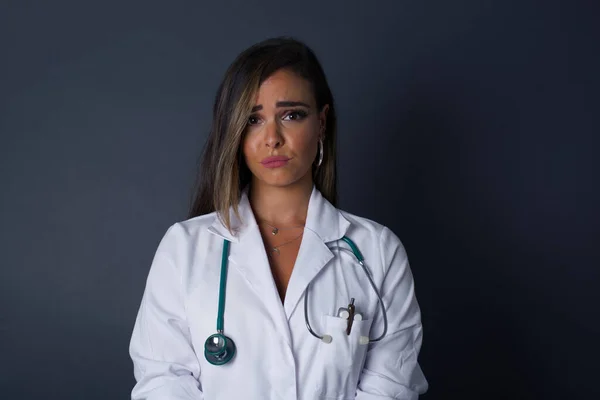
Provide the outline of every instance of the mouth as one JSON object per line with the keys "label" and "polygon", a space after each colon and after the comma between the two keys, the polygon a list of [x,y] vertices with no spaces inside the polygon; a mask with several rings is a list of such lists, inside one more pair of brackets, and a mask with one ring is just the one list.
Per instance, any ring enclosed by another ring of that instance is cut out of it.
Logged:
{"label": "mouth", "polygon": [[289,157],[281,156],[273,156],[263,159],[261,162],[262,165],[268,168],[276,168],[281,167],[286,165],[290,159]]}

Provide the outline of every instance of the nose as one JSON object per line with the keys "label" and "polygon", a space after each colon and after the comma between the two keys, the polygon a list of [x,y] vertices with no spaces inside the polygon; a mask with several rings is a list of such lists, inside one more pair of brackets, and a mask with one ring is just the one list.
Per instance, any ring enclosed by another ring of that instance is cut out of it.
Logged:
{"label": "nose", "polygon": [[283,137],[281,133],[280,127],[276,121],[271,121],[266,124],[265,131],[265,143],[267,147],[274,148],[278,148],[282,146],[284,142]]}

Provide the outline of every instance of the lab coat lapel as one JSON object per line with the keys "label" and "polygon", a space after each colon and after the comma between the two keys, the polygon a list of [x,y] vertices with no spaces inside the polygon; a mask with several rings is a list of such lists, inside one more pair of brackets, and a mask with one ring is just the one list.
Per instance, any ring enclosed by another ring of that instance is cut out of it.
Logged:
{"label": "lab coat lapel", "polygon": [[334,256],[326,244],[338,240],[344,236],[350,224],[348,220],[333,205],[327,201],[314,186],[309,203],[305,228],[300,248],[288,286],[284,303],[285,314],[289,319],[296,308],[308,285],[319,273],[322,269]]}
{"label": "lab coat lapel", "polygon": [[237,218],[233,212],[230,214],[233,234],[228,231],[218,218],[208,230],[231,241],[230,253],[228,258],[230,266],[234,267],[236,271],[240,273],[262,303],[277,327],[277,331],[282,333],[287,342],[291,343],[289,329],[286,318],[272,274],[260,231],[252,211],[247,195],[248,191],[244,189],[239,204],[239,210],[240,218]]}

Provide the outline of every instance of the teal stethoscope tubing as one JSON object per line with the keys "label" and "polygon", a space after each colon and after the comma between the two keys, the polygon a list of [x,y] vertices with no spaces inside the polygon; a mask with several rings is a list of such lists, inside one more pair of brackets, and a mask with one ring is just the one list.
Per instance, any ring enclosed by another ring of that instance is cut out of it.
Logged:
{"label": "teal stethoscope tubing", "polygon": [[228,265],[228,258],[230,242],[228,240],[224,240],[223,250],[222,254],[221,271],[220,278],[219,299],[217,321],[217,332],[222,334],[224,327],[224,314],[226,286]]}
{"label": "teal stethoscope tubing", "polygon": [[[224,238],[221,266],[218,309],[217,320],[217,333],[210,336],[205,343],[205,356],[208,362],[214,365],[222,365],[230,361],[234,356],[236,349],[233,340],[224,335],[224,313],[226,293],[226,287],[228,264],[228,259],[230,242]],[[345,236],[341,239],[348,244],[351,250],[367,277],[371,286],[377,295],[379,305],[382,311],[384,327],[382,334],[376,339],[369,340],[370,343],[379,341],[386,335],[388,326],[387,315],[381,296],[367,269],[364,262],[364,258],[355,243]],[[311,327],[308,316],[308,292],[310,287],[310,283],[306,289],[304,295],[304,313],[305,321],[308,331],[316,338],[323,340],[323,336],[316,333]],[[348,251],[345,247],[339,249]]]}
{"label": "teal stethoscope tubing", "polygon": [[223,365],[229,362],[235,356],[236,348],[234,341],[228,337],[224,335],[224,313],[226,288],[229,247],[230,242],[225,239],[223,248],[220,279],[219,292],[219,299],[217,321],[217,333],[210,336],[206,339],[204,347],[205,358],[210,364],[217,365]]}

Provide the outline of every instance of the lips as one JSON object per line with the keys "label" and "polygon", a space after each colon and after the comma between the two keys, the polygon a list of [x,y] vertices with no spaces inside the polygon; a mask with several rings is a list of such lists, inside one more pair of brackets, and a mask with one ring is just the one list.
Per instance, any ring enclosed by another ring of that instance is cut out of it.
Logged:
{"label": "lips", "polygon": [[261,162],[262,165],[268,168],[273,168],[280,167],[286,165],[290,158],[283,156],[272,156],[264,159]]}
{"label": "lips", "polygon": [[288,161],[289,159],[288,157],[282,156],[273,156],[265,158],[260,162],[263,164],[267,164],[267,163],[283,161]]}

